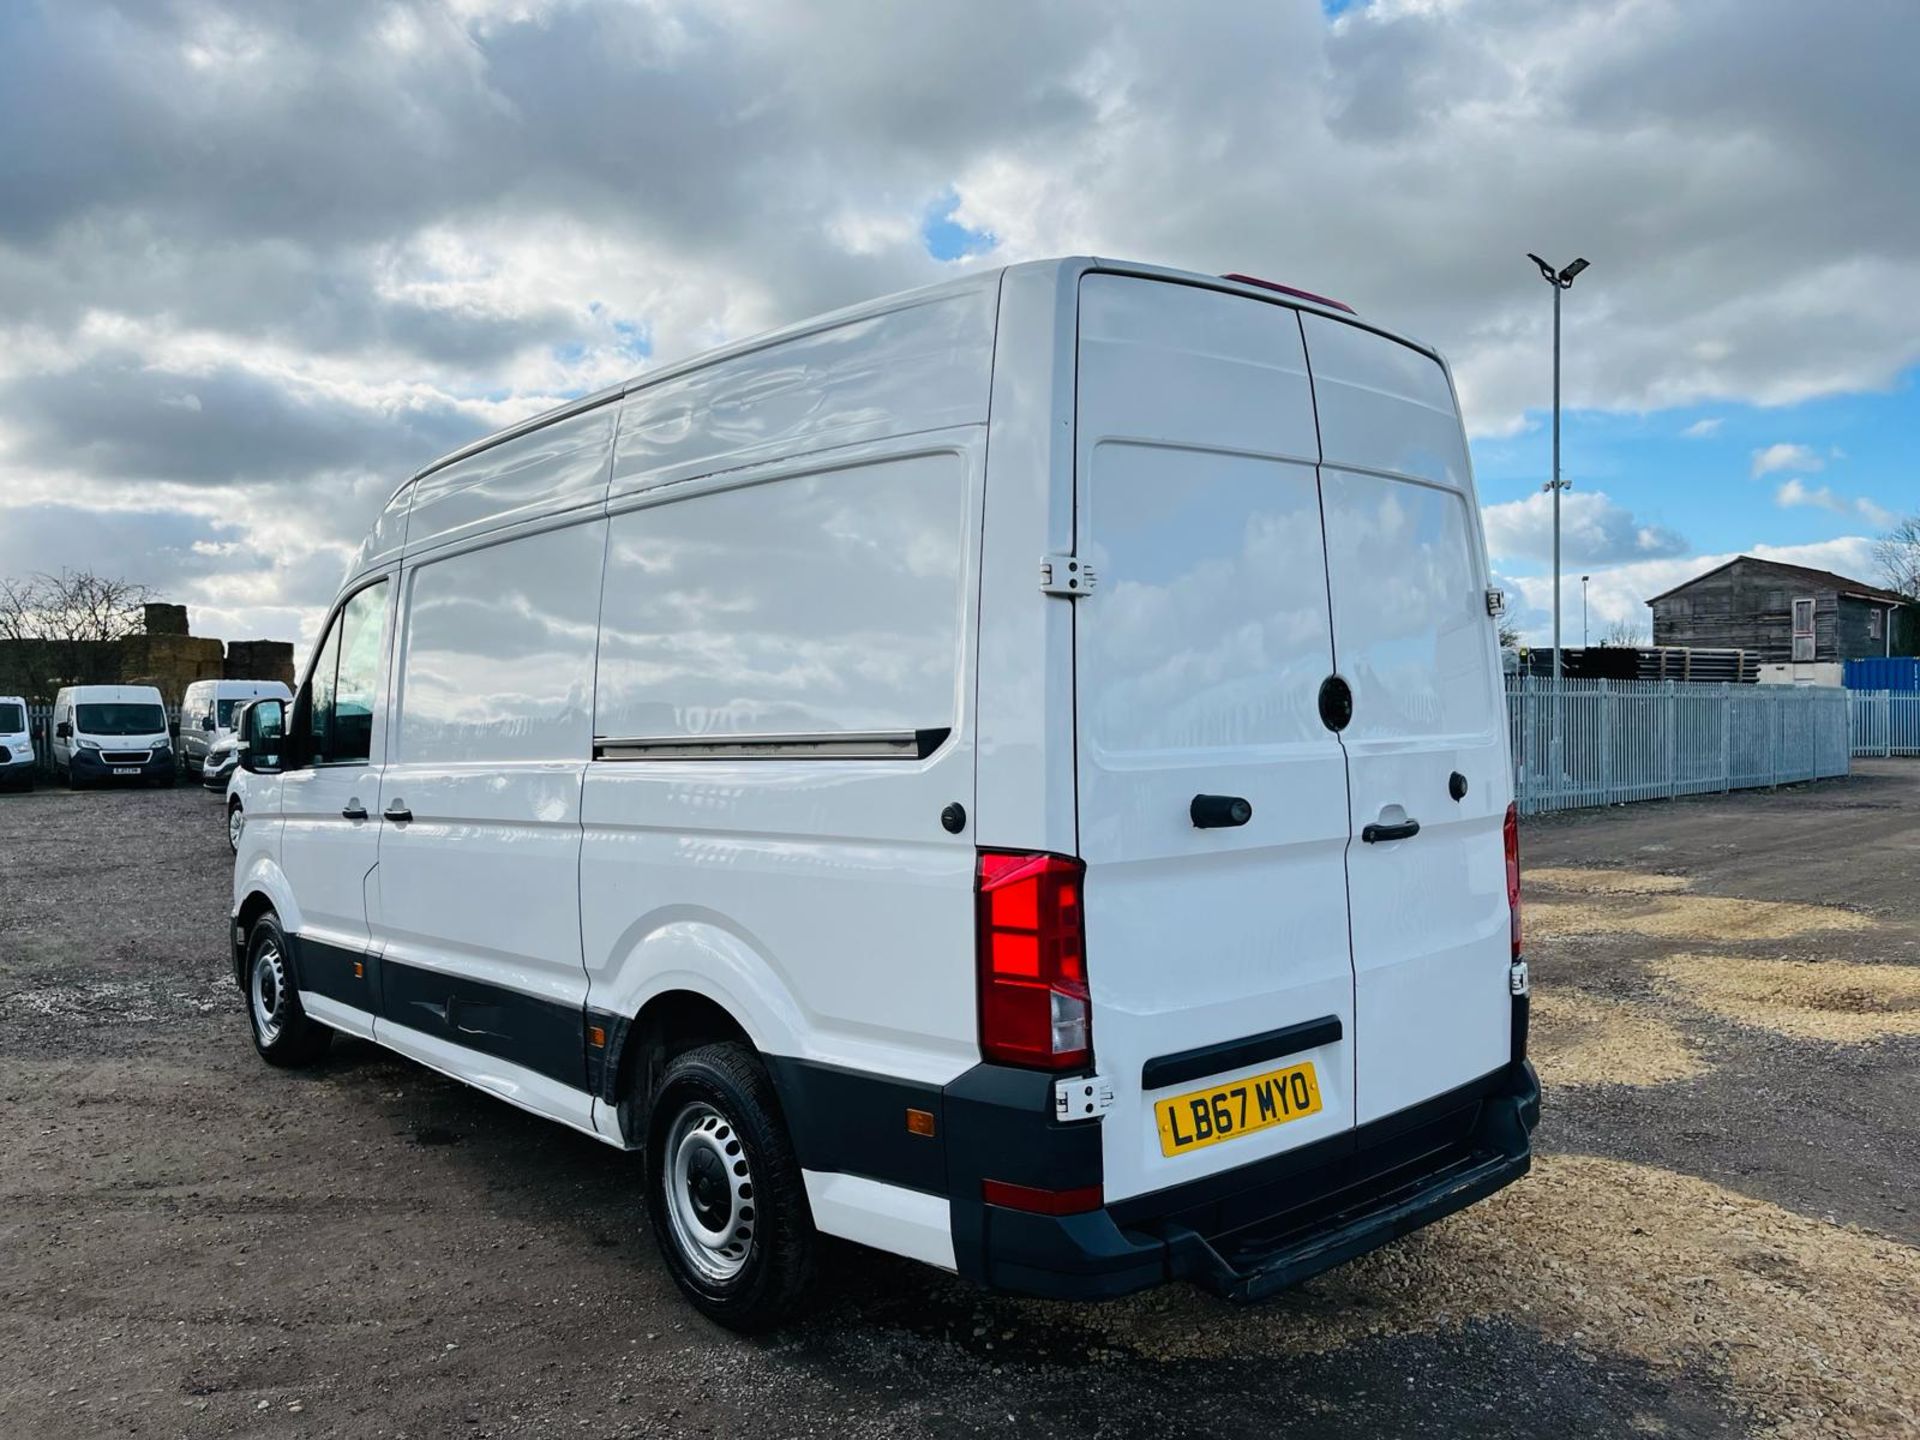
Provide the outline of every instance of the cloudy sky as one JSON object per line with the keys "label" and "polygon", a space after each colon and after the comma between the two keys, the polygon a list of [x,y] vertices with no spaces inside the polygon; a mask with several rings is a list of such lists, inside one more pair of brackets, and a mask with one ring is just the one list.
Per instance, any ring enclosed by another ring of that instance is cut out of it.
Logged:
{"label": "cloudy sky", "polygon": [[1336,296],[1447,351],[1461,381],[1496,561],[1536,634],[1546,611],[1549,293],[1523,252],[1594,262],[1566,299],[1569,622],[1578,641],[1579,573],[1593,574],[1593,625],[1644,613],[1643,598],[1740,549],[1871,574],[1867,545],[1893,514],[1920,509],[1912,442],[1920,432],[1920,85],[1920,7],[1911,0],[1329,0],[1255,5],[778,3],[774,0],[9,0],[0,6],[0,575],[71,564],[122,573],[190,604],[200,634],[308,637],[364,527],[392,485],[433,455],[566,396],[825,308],[1011,260],[1082,251],[1268,276]]}

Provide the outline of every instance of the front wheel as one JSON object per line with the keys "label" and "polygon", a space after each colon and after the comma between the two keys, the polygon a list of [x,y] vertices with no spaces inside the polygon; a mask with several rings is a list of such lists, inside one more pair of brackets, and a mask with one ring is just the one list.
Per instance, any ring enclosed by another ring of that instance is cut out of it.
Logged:
{"label": "front wheel", "polygon": [[275,919],[269,914],[257,920],[249,937],[247,972],[247,1003],[249,1022],[257,1051],[271,1064],[289,1069],[311,1064],[325,1054],[330,1045],[333,1031],[307,1017],[300,1001],[291,966],[286,938]]}
{"label": "front wheel", "polygon": [[227,833],[231,850],[237,854],[238,845],[244,826],[244,813],[242,803],[236,798],[228,805],[227,820]]}
{"label": "front wheel", "polygon": [[647,1144],[647,1204],[654,1236],[678,1286],[698,1309],[727,1328],[753,1332],[780,1324],[796,1312],[812,1275],[815,1236],[800,1168],[787,1136],[770,1077],[750,1047],[727,1041],[686,1051],[668,1064],[650,1108]]}

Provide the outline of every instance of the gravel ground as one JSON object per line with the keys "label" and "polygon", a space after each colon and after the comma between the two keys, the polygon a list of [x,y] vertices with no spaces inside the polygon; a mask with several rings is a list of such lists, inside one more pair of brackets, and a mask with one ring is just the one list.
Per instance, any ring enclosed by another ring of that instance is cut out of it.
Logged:
{"label": "gravel ground", "polygon": [[1914,1434],[1920,1427],[1920,1138],[1910,1120],[1920,1096],[1920,764],[1871,761],[1849,782],[1557,817],[1525,827],[1547,1110],[1536,1173],[1497,1198],[1261,1307],[1236,1310],[1181,1286],[1094,1307],[994,1298],[922,1267],[844,1246],[830,1250],[820,1307],[785,1335],[748,1342],[711,1328],[680,1303],[645,1236],[632,1160],[355,1041],[340,1042],[320,1069],[280,1074],[253,1057],[223,951],[229,865],[217,800],[196,790],[0,796],[0,1354],[0,1436],[308,1435],[1183,1436]]}

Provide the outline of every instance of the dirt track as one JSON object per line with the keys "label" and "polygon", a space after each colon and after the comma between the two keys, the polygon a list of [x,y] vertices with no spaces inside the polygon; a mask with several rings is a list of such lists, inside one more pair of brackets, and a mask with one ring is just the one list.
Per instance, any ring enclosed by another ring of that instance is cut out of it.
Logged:
{"label": "dirt track", "polygon": [[1911,1433],[1920,1427],[1920,1024],[1920,763],[1870,762],[1852,782],[1560,817],[1525,827],[1546,1110],[1536,1173],[1500,1197],[1262,1308],[1232,1309],[1181,1287],[1101,1306],[1056,1306],[991,1297],[917,1266],[845,1247],[831,1251],[826,1296],[809,1322],[774,1340],[741,1341],[696,1320],[674,1294],[645,1235],[629,1160],[355,1041],[307,1075],[274,1073],[254,1059],[222,954],[228,859],[216,801],[196,790],[0,798],[0,1435],[1149,1435]]}

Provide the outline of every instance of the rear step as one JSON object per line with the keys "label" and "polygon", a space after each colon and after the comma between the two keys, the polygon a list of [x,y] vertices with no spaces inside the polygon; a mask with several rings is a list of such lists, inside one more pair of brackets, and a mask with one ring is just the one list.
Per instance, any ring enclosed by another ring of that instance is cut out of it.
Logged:
{"label": "rear step", "polygon": [[1321,1173],[1291,1176],[1286,1189],[1314,1198],[1246,1225],[1202,1234],[1206,1221],[1192,1212],[1146,1227],[1165,1244],[1168,1276],[1187,1279],[1231,1300],[1252,1301],[1267,1297],[1472,1204],[1522,1177],[1530,1168],[1530,1108],[1538,1104],[1536,1091],[1493,1095],[1438,1116],[1387,1143],[1326,1166]]}

